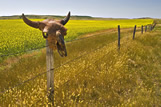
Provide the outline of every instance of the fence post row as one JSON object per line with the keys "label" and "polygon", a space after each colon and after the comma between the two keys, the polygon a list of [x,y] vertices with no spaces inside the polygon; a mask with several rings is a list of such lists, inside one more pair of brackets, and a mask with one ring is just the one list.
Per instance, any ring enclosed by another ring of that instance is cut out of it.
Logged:
{"label": "fence post row", "polygon": [[53,50],[49,48],[48,40],[46,40],[46,47],[47,45],[46,50],[46,60],[47,74],[47,85],[48,99],[52,102],[54,102],[54,61],[53,57],[54,59],[53,54]]}
{"label": "fence post row", "polygon": [[118,50],[120,50],[120,25],[118,25]]}
{"label": "fence post row", "polygon": [[136,24],[134,27],[133,36],[133,41],[135,37],[136,28]]}

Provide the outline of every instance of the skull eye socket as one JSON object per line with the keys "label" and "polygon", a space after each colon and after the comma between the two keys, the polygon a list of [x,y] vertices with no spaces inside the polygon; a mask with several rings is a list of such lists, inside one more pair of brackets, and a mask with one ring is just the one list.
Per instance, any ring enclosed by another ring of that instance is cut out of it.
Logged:
{"label": "skull eye socket", "polygon": [[44,35],[47,35],[46,31],[45,33],[44,31]]}
{"label": "skull eye socket", "polygon": [[42,32],[44,38],[47,38],[48,37],[48,33],[44,32]]}

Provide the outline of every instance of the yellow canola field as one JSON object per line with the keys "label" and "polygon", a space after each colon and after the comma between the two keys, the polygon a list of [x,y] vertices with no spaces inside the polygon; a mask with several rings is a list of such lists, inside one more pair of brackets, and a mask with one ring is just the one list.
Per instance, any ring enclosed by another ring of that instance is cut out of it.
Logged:
{"label": "yellow canola field", "polygon": [[[45,46],[45,40],[42,36],[42,32],[37,29],[32,28],[26,25],[22,20],[22,19],[14,19],[10,20],[0,20],[0,55],[15,53],[21,52]],[[135,26],[133,25],[137,25],[137,27],[140,27],[141,25],[145,25],[150,24],[154,21],[151,19],[129,19],[125,20],[70,20],[65,27],[68,29],[68,33],[66,37],[65,38],[66,41],[69,41],[74,39],[81,35],[88,33],[95,32],[101,30],[113,28],[117,28],[117,25],[121,25],[121,28],[127,28]],[[42,19],[34,19],[34,21],[40,21],[44,19]]]}

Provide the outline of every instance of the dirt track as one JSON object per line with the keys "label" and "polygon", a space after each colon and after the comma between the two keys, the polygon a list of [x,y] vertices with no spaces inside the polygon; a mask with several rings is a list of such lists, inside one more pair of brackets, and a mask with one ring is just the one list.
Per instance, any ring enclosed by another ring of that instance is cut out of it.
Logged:
{"label": "dirt track", "polygon": [[[116,33],[117,32],[117,28],[114,29],[114,28],[110,29],[109,29],[97,31],[95,32],[82,35],[79,37],[78,38],[78,39],[92,36],[103,34],[112,33]],[[123,28],[122,27],[121,32],[126,32],[134,29],[132,28]]]}

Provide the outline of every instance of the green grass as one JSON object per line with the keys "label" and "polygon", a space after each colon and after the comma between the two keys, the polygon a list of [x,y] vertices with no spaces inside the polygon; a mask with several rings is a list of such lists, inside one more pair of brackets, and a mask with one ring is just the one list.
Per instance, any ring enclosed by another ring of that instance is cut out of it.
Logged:
{"label": "green grass", "polygon": [[[67,44],[68,57],[64,58],[59,57],[57,52],[54,53],[54,66],[56,67],[79,56],[83,54],[90,53],[78,59],[62,66],[54,70],[55,92],[54,96],[55,98],[55,106],[88,106],[92,107],[94,106],[98,107],[103,106],[161,106],[161,89],[160,85],[161,79],[161,75],[160,71],[161,65],[161,61],[157,59],[161,59],[161,54],[159,50],[161,50],[161,29],[158,25],[152,32],[148,32],[142,35],[141,36],[141,32],[137,32],[135,40],[132,40],[132,30],[122,30],[121,37],[121,49],[118,53],[117,46],[117,32],[99,34],[91,37],[73,42]],[[5,60],[3,64],[10,65],[9,67],[3,69],[0,73],[0,77],[2,81],[0,82],[1,90],[2,91],[9,86],[13,86],[42,72],[46,71],[45,56],[45,51],[43,48],[42,51],[34,53],[23,55],[21,57]],[[0,96],[0,105],[5,106],[45,106],[49,103],[46,96],[46,74],[45,74],[37,78],[20,86],[10,90]],[[97,47],[103,47],[97,50],[96,49]],[[13,61],[15,61],[13,64],[9,64]]]}
{"label": "green grass", "polygon": [[[45,46],[45,40],[42,35],[41,31],[38,30],[30,27],[23,22],[22,19],[13,19],[11,20],[0,20],[0,55],[6,54],[10,54],[20,52],[37,48]],[[68,28],[68,33],[64,40],[68,41],[73,40],[81,35],[106,29],[115,28],[118,26],[116,25],[121,25],[122,28],[133,27],[135,24],[139,26],[144,25],[150,24],[154,21],[151,19],[134,19],[132,20],[70,20],[66,26],[64,26]],[[34,21],[40,21],[43,19],[34,19]],[[1,57],[0,59],[1,61]]]}

